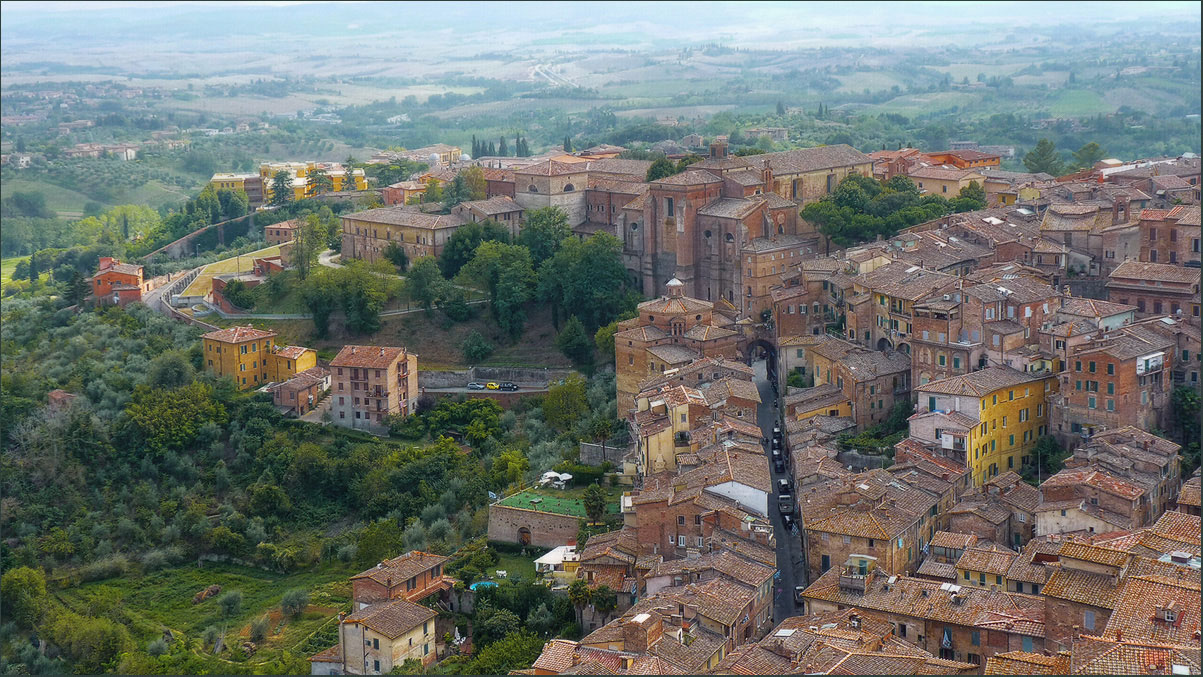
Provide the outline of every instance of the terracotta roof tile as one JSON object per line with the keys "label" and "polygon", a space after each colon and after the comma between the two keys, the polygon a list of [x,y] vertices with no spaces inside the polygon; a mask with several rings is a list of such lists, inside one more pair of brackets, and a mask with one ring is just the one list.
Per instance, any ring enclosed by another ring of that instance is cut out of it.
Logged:
{"label": "terracotta roof tile", "polygon": [[203,335],[202,338],[213,340],[225,343],[230,343],[235,344],[247,341],[271,338],[277,336],[277,332],[260,330],[249,326],[242,327],[240,326],[210,332]]}
{"label": "terracotta roof tile", "polygon": [[406,360],[407,352],[404,347],[374,346],[344,345],[337,355],[330,363],[330,367],[349,367],[382,369],[389,366],[398,359]]}
{"label": "terracotta roof tile", "polygon": [[438,615],[433,609],[410,602],[402,597],[389,602],[374,604],[354,612],[346,617],[346,622],[362,624],[381,634],[393,639],[408,633],[417,626],[434,618]]}

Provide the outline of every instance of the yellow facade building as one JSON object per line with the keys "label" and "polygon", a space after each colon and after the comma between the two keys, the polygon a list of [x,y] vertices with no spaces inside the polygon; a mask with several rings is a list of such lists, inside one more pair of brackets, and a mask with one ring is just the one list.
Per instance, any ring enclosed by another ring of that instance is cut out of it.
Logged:
{"label": "yellow facade building", "polygon": [[[348,179],[348,170],[338,163],[303,162],[270,162],[259,165],[259,176],[263,183],[264,189],[270,201],[273,181],[276,174],[282,170],[290,175],[294,201],[316,196],[308,184],[309,175],[316,170],[322,169],[331,180],[331,192],[342,192]],[[354,184],[354,190],[368,190],[366,176],[363,169],[351,169],[349,175]]]}
{"label": "yellow facade building", "polygon": [[971,471],[973,484],[977,486],[1008,470],[1020,471],[1039,438],[1048,434],[1049,397],[1058,391],[1058,380],[1056,374],[1038,374],[1020,371],[1003,366],[992,366],[981,370],[934,381],[916,387],[917,413],[910,418],[910,436],[922,442],[938,446],[948,456],[961,457]]}
{"label": "yellow facade building", "polygon": [[248,326],[218,330],[202,335],[202,346],[205,368],[221,376],[231,376],[241,390],[256,388],[271,382],[271,368],[269,364],[273,356],[273,344],[277,333],[270,331],[264,331]]}
{"label": "yellow facade building", "polygon": [[267,362],[269,381],[277,383],[284,382],[302,372],[317,366],[317,359],[316,352],[312,349],[299,346],[290,346],[282,347],[276,346],[268,356]]}

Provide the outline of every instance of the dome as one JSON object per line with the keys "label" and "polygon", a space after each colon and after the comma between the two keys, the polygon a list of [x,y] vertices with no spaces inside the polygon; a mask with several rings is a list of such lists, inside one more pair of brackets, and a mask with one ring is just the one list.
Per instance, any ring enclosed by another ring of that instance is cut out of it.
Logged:
{"label": "dome", "polygon": [[460,157],[460,161],[463,162],[468,162],[472,160],[472,158],[469,154],[465,153],[461,153]]}
{"label": "dome", "polygon": [[437,153],[433,153],[428,156],[428,160],[429,164],[434,165],[439,165],[439,156]]}

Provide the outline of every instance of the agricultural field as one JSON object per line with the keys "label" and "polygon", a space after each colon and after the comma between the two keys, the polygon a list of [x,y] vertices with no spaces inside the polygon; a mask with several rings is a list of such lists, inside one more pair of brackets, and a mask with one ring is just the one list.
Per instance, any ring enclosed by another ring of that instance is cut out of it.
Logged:
{"label": "agricultural field", "polygon": [[[296,655],[306,651],[309,638],[332,622],[340,610],[349,610],[351,587],[348,579],[360,569],[350,564],[326,565],[294,574],[283,574],[223,563],[207,563],[203,565],[169,568],[139,576],[132,575],[69,587],[53,592],[54,603],[81,614],[108,615],[127,626],[133,638],[142,645],[163,636],[166,629],[192,637],[198,637],[211,625],[224,632],[226,646],[233,648],[250,638],[250,621],[266,616],[270,618],[268,637],[250,658],[224,653],[222,657],[209,657],[217,663],[242,662],[254,665],[276,658],[284,650]],[[237,591],[243,596],[240,610],[229,618],[224,617],[216,596],[194,604],[194,595],[212,585],[220,585],[222,593]],[[284,592],[295,588],[305,589],[311,598],[308,606],[297,618],[285,618],[279,605]]]}
{"label": "agricultural field", "polygon": [[1094,91],[1084,90],[1063,90],[1056,95],[1049,105],[1049,111],[1053,116],[1060,117],[1091,116],[1100,113],[1112,112],[1115,107],[1106,103],[1103,97]]}
{"label": "agricultural field", "polygon": [[[6,198],[15,192],[26,192],[39,193],[45,196],[47,207],[62,217],[78,217],[82,215],[86,203],[92,201],[101,202],[81,193],[38,179],[5,177],[0,184],[0,197]],[[102,206],[110,206],[102,203]]]}
{"label": "agricultural field", "polygon": [[0,260],[0,284],[4,283],[11,282],[13,273],[18,263],[22,261],[26,261],[30,258],[27,256],[11,257]]}

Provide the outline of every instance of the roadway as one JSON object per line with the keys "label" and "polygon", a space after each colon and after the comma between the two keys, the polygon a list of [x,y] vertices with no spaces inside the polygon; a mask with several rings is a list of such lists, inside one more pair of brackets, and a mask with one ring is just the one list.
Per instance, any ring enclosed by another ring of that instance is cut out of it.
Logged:
{"label": "roadway", "polygon": [[[793,485],[792,464],[786,465],[784,473],[776,473],[772,465],[771,452],[766,449],[766,456],[773,487],[769,500],[769,517],[774,529],[776,546],[778,577],[774,583],[773,621],[775,626],[786,618],[799,615],[793,599],[795,585],[806,585],[806,574],[800,537],[784,530],[781,514],[777,507],[777,493],[776,486],[778,478],[785,478]],[[774,423],[779,420],[777,395],[767,373],[767,361],[759,360],[753,364],[755,380],[761,399],[757,412],[758,421],[765,439],[772,440]]]}

